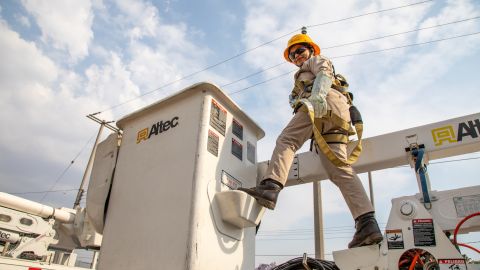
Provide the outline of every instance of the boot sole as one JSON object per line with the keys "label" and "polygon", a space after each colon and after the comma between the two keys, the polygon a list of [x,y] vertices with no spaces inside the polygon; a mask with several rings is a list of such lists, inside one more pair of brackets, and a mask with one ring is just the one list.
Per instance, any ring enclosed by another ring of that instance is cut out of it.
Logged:
{"label": "boot sole", "polygon": [[272,202],[264,199],[260,197],[256,197],[254,196],[259,204],[271,210],[274,210],[275,206],[275,203]]}
{"label": "boot sole", "polygon": [[274,210],[276,204],[261,197],[256,196],[256,194],[252,190],[244,188],[239,188],[238,190],[242,191],[255,198],[256,199],[258,204],[271,210]]}
{"label": "boot sole", "polygon": [[360,246],[374,245],[377,244],[381,243],[383,240],[383,235],[378,233],[374,233],[366,238],[365,240],[361,242]]}
{"label": "boot sole", "polygon": [[353,248],[365,246],[371,245],[375,245],[381,243],[383,240],[383,235],[380,233],[373,233],[367,237],[361,242],[354,246],[350,246],[349,248]]}

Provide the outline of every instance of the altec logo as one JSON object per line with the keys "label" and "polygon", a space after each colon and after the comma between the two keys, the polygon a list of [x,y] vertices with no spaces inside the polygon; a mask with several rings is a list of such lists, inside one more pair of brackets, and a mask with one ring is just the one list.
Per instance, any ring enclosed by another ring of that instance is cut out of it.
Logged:
{"label": "altec logo", "polygon": [[4,232],[0,231],[0,238],[8,240],[9,239],[10,239],[11,234],[9,233]]}
{"label": "altec logo", "polygon": [[148,139],[153,135],[157,135],[167,131],[172,128],[175,128],[179,123],[179,117],[175,116],[171,120],[163,121],[163,120],[152,125],[150,129],[149,128],[145,128],[141,130],[137,133],[137,144],[143,141]]}
{"label": "altec logo", "polygon": [[451,125],[446,126],[438,128],[431,130],[432,136],[436,147],[437,146],[441,146],[444,142],[451,143],[461,142],[464,137],[468,137],[477,138],[480,133],[480,119],[476,119],[471,121],[462,122],[458,124],[457,132],[455,135],[455,128]]}

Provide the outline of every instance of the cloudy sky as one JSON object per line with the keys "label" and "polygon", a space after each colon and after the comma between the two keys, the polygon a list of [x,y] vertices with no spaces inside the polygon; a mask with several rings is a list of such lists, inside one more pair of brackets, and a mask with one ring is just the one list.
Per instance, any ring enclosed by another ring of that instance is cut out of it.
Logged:
{"label": "cloudy sky", "polygon": [[[258,146],[259,161],[269,159],[276,138],[291,116],[288,100],[294,67],[283,60],[282,53],[289,37],[308,25],[308,33],[318,42],[324,55],[332,59],[337,71],[348,77],[357,105],[363,113],[366,137],[377,135],[479,112],[480,14],[480,2],[473,0],[425,1],[419,5],[414,1],[367,0],[363,1],[346,0],[339,3],[318,0],[310,1],[231,1],[209,0],[202,1],[64,0],[2,0],[0,6],[0,123],[4,131],[0,135],[0,190],[55,206],[72,206],[83,171],[98,125],[86,118],[87,114],[101,111],[100,118],[114,121],[126,114],[200,81],[210,81],[222,87],[267,133]],[[277,209],[266,214],[257,241],[257,263],[287,260],[305,253],[314,254],[313,227],[312,185],[290,187],[282,193]],[[353,233],[353,221],[337,189],[328,181],[323,182],[326,253],[345,248]],[[418,193],[414,172],[409,168],[402,167],[373,172],[376,207],[380,226],[386,226],[391,198]],[[466,159],[462,161],[432,164],[429,168],[432,189],[442,190],[478,184],[480,153],[474,153],[464,156],[452,157],[445,160]],[[464,236],[465,241],[480,241],[480,234]]]}

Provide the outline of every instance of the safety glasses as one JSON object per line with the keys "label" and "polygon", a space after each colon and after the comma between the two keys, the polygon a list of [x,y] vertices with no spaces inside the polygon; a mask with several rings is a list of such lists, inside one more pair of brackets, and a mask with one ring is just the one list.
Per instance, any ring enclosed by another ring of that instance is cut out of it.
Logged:
{"label": "safety glasses", "polygon": [[306,47],[299,47],[301,48],[297,48],[296,50],[289,53],[289,59],[293,61],[295,59],[295,55],[297,54],[301,54],[305,51],[309,49]]}

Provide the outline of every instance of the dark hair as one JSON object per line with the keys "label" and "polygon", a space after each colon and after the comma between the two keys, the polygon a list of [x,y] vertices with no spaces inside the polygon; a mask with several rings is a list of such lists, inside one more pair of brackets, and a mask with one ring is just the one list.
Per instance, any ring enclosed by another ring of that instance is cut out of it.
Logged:
{"label": "dark hair", "polygon": [[308,48],[311,53],[311,55],[314,55],[314,50],[313,46],[309,45],[311,44],[305,43],[299,43],[299,44],[304,46]]}

